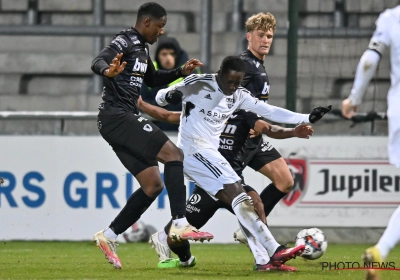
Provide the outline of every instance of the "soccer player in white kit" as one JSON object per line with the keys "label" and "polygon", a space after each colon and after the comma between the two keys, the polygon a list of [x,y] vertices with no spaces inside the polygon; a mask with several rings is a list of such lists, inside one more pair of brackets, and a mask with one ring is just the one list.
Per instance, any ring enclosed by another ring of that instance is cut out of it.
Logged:
{"label": "soccer player in white kit", "polygon": [[278,244],[267,227],[260,219],[256,213],[250,197],[245,192],[239,183],[241,179],[232,168],[228,162],[219,152],[219,138],[226,121],[236,109],[248,110],[258,114],[265,118],[276,122],[296,124],[305,123],[314,123],[321,119],[331,108],[319,107],[314,109],[311,114],[302,114],[296,113],[264,103],[253,97],[248,90],[240,86],[244,76],[245,66],[244,62],[237,56],[228,56],[223,61],[217,74],[190,75],[181,82],[171,87],[159,91],[156,97],[157,103],[162,106],[182,100],[183,108],[181,116],[177,147],[182,149],[184,156],[184,173],[190,179],[196,182],[199,186],[224,203],[231,204],[240,226],[247,237],[260,242],[267,251],[265,258],[270,259],[272,265],[279,266],[288,260],[301,254],[304,250],[304,246],[298,246],[294,248],[287,248]]}
{"label": "soccer player in white kit", "polygon": [[[400,4],[394,8],[388,9],[381,13],[376,22],[376,29],[372,37],[367,49],[362,56],[358,65],[352,90],[350,96],[342,102],[342,113],[344,117],[350,118],[355,114],[367,87],[377,68],[379,62],[386,49],[390,47],[391,67],[391,85],[387,97],[388,107],[387,112],[389,129],[388,152],[389,162],[400,169],[400,39]],[[381,262],[386,258],[390,251],[400,240],[400,205],[392,215],[385,231],[376,246],[367,249],[363,256],[365,262]],[[366,280],[379,279],[378,270],[368,270]]]}

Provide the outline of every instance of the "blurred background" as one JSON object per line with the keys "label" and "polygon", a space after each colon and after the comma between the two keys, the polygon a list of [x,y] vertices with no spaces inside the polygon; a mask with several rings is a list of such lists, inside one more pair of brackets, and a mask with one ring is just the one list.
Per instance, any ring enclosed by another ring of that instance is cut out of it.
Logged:
{"label": "blurred background", "polygon": [[[271,51],[264,63],[270,79],[270,103],[300,112],[308,112],[315,106],[331,104],[338,110],[341,100],[349,95],[359,58],[366,49],[379,13],[398,4],[398,0],[205,0],[198,1],[182,0],[158,0],[168,12],[168,20],[165,30],[167,36],[176,38],[189,57],[199,58],[206,64],[202,72],[216,72],[224,56],[237,54],[246,48],[244,22],[250,16],[259,12],[270,12],[277,18],[277,29]],[[95,114],[68,114],[72,111],[95,112],[101,99],[101,80],[90,71],[91,60],[111,39],[118,31],[134,25],[138,8],[146,1],[138,0],[0,0],[0,111],[44,111],[49,113],[39,116],[28,113],[11,115],[2,113],[0,121],[0,134],[36,134],[97,135],[97,129],[94,124]],[[322,122],[329,126],[318,126],[318,135],[387,135],[387,121],[366,122],[349,129],[351,123],[332,114]],[[389,85],[389,54],[381,62],[378,71],[365,96],[360,112],[384,112],[386,108],[386,96]],[[150,47],[153,60],[157,43]],[[49,112],[60,111],[58,115]]]}

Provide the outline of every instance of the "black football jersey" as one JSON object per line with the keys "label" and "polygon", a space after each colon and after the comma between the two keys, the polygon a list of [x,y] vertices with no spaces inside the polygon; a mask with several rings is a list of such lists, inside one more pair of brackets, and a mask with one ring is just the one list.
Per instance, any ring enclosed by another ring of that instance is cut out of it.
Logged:
{"label": "black football jersey", "polygon": [[118,75],[111,78],[103,76],[103,80],[104,86],[102,96],[103,102],[99,104],[100,114],[119,114],[125,112],[130,112],[139,113],[137,102],[143,82],[152,87],[165,85],[181,77],[183,77],[179,68],[167,71],[160,70],[156,71],[149,55],[149,47],[145,40],[136,29],[132,28],[121,31],[115,36],[111,42],[92,62],[92,70],[97,74],[102,75],[103,71],[108,68],[111,61],[118,53],[123,53],[121,61],[127,63],[123,71]]}
{"label": "black football jersey", "polygon": [[220,137],[219,151],[227,160],[238,175],[240,176],[242,172],[243,168],[243,157],[244,153],[245,143],[249,134],[249,130],[253,129],[256,121],[262,118],[256,114],[251,112],[247,112],[243,110],[239,110],[232,114],[231,116],[227,121],[223,131]]}
{"label": "black football jersey", "polygon": [[[242,84],[242,86],[249,90],[256,98],[265,102],[268,102],[269,92],[270,86],[269,79],[264,66],[264,62],[252,54],[250,50],[246,50],[241,53],[238,56],[242,59],[246,66],[246,70]],[[257,137],[253,138],[249,138],[246,144],[246,148],[254,149],[263,142],[261,134]]]}

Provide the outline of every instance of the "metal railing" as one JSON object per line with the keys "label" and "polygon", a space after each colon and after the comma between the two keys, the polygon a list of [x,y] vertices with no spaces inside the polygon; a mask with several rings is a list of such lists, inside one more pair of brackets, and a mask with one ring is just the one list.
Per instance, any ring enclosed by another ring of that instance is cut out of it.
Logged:
{"label": "metal railing", "polygon": [[[60,122],[55,129],[59,131],[54,134],[61,135],[66,135],[66,121],[71,120],[92,120],[94,123],[97,119],[98,111],[27,111],[0,111],[0,122],[10,120],[52,120]],[[364,130],[366,134],[374,135],[375,123],[377,121],[387,120],[387,116],[385,112],[380,112],[358,113],[356,116],[349,120],[344,118],[341,114],[340,110],[332,110],[331,112],[325,115],[321,122],[338,121],[342,120],[352,122],[351,128],[358,124],[364,124]],[[156,121],[155,119],[146,114],[142,113],[141,115],[152,121]]]}

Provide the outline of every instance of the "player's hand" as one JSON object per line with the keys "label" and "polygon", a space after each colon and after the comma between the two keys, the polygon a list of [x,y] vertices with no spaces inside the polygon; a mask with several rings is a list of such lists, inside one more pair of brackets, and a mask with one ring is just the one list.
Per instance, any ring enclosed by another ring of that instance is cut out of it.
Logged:
{"label": "player's hand", "polygon": [[111,62],[108,69],[104,70],[103,75],[111,78],[112,77],[119,75],[124,69],[127,63],[125,60],[121,65],[121,59],[123,55],[123,53],[120,53],[115,56],[115,57]]}
{"label": "player's hand", "polygon": [[342,116],[346,118],[350,119],[355,116],[356,111],[357,113],[358,106],[354,106],[351,104],[351,100],[348,98],[342,101],[342,107],[341,112],[342,110]]}
{"label": "player's hand", "polygon": [[249,134],[250,134],[250,138],[254,138],[258,136],[260,133],[259,133],[252,129],[250,129]]}
{"label": "player's hand", "polygon": [[182,74],[186,76],[190,74],[195,68],[203,66],[204,64],[200,61],[197,59],[193,59],[188,60],[182,68]]}
{"label": "player's hand", "polygon": [[332,106],[330,105],[326,107],[318,107],[314,108],[309,116],[309,119],[310,123],[315,123],[318,121],[327,113],[332,109]]}
{"label": "player's hand", "polygon": [[170,90],[172,91],[168,91],[166,95],[165,100],[170,104],[176,105],[180,103],[182,100],[183,93],[181,91],[177,90]]}
{"label": "player's hand", "polygon": [[304,138],[309,139],[310,136],[312,136],[314,131],[312,127],[306,124],[302,124],[297,126],[294,128],[294,133],[296,137],[300,138]]}

